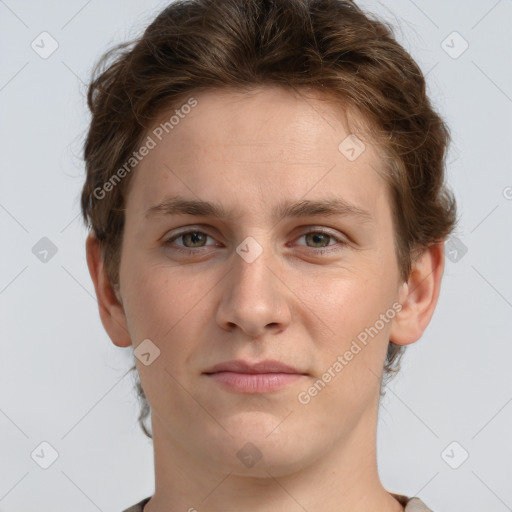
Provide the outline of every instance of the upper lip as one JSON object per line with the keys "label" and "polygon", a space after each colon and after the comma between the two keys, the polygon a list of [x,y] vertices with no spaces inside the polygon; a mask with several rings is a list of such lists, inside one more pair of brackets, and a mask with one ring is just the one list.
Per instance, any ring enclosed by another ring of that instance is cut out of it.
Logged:
{"label": "upper lip", "polygon": [[242,360],[232,360],[217,364],[207,369],[204,373],[213,373],[225,371],[232,372],[252,374],[275,373],[304,374],[300,370],[275,360],[266,360],[252,363]]}

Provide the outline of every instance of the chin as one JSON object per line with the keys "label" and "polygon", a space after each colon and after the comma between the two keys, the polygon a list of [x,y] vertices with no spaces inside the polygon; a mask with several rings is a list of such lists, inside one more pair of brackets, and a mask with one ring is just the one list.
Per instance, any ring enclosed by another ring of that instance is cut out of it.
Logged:
{"label": "chin", "polygon": [[306,439],[319,441],[318,436],[308,436],[306,427],[303,423],[301,428],[295,429],[292,421],[285,429],[286,419],[283,423],[283,417],[278,418],[274,415],[251,412],[219,421],[231,435],[219,435],[218,431],[212,438],[206,432],[201,440],[212,462],[220,471],[246,477],[265,478],[283,476],[291,474],[314,462],[322,451],[322,446],[304,443]]}

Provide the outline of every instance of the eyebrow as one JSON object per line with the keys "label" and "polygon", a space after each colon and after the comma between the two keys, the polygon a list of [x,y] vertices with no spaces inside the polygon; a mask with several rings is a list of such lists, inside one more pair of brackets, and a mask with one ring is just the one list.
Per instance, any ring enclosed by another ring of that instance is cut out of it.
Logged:
{"label": "eyebrow", "polygon": [[[373,218],[370,212],[340,198],[335,199],[313,200],[300,200],[296,202],[281,202],[273,212],[272,219],[276,224],[287,217],[296,218],[314,216],[346,216],[353,217],[363,222],[371,222]],[[158,215],[187,215],[216,218],[227,221],[235,219],[235,215],[220,204],[206,201],[189,199],[179,196],[172,196],[146,210],[144,214],[145,219]]]}

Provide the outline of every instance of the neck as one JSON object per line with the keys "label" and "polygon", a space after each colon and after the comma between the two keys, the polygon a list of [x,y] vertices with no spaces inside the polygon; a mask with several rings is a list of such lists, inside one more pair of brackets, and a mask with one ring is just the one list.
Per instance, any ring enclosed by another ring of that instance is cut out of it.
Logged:
{"label": "neck", "polygon": [[270,467],[265,468],[265,477],[246,476],[234,472],[216,470],[215,463],[209,459],[197,460],[179,443],[169,433],[156,415],[152,414],[152,419],[155,465],[155,494],[144,508],[144,512],[155,512],[163,510],[170,512],[196,511],[221,512],[240,510],[251,512],[294,512],[300,510],[321,510],[325,512],[366,512],[373,509],[382,512],[400,512],[404,510],[402,505],[385,490],[378,476],[376,456],[376,409],[363,417],[349,439],[337,440],[323,455],[294,471],[277,473]]}

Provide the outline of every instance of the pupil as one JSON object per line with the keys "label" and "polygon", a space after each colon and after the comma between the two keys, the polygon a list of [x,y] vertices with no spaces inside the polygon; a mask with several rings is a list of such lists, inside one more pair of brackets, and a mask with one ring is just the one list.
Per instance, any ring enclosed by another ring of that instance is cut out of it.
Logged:
{"label": "pupil", "polygon": [[312,235],[314,240],[314,243],[321,243],[323,240],[324,242],[324,237],[326,237],[329,235],[321,234],[317,233]]}
{"label": "pupil", "polygon": [[195,232],[195,233],[190,234],[190,236],[192,240],[192,244],[196,244],[196,243],[201,241],[202,237],[203,236],[199,233]]}

